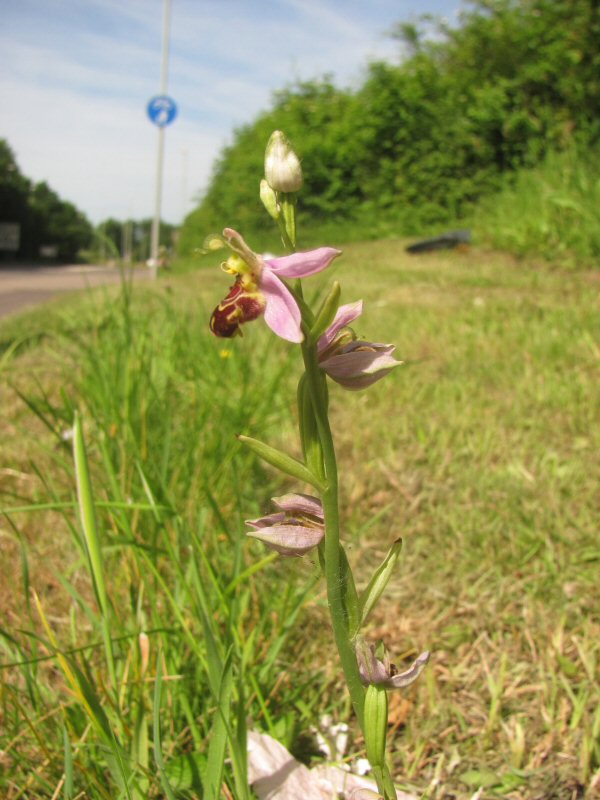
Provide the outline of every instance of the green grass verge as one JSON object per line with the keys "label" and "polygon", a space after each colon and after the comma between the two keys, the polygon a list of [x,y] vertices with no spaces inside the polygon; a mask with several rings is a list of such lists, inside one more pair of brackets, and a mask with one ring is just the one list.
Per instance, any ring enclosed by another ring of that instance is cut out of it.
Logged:
{"label": "green grass verge", "polygon": [[[311,561],[270,560],[243,536],[243,520],[265,510],[267,498],[285,488],[234,442],[234,433],[247,432],[289,450],[296,351],[270,338],[261,322],[248,326],[244,339],[222,343],[206,334],[208,311],[227,292],[226,276],[204,269],[135,288],[132,295],[98,294],[64,310],[30,312],[18,335],[39,328],[29,347],[10,347],[18,339],[14,320],[0,326],[0,340],[7,343],[1,376],[4,431],[1,483],[3,520],[2,661],[0,707],[3,718],[0,786],[5,797],[91,796],[191,796],[201,791],[243,797],[243,743],[246,720],[300,751],[305,733],[324,711],[345,719],[349,710],[332,653],[322,586],[302,613],[303,593],[315,574]],[[563,798],[591,793],[600,768],[598,540],[599,432],[597,394],[600,365],[597,274],[542,268],[479,252],[407,257],[400,241],[351,244],[334,269],[344,288],[343,303],[364,297],[366,311],[355,327],[365,338],[395,342],[405,366],[363,394],[332,391],[332,417],[340,459],[345,534],[360,581],[398,535],[406,538],[400,568],[372,622],[370,635],[383,638],[400,663],[427,646],[433,662],[413,692],[392,698],[392,752],[396,776],[424,798],[469,797],[482,786],[481,798]],[[98,579],[78,523],[70,430],[78,410],[94,500],[107,604],[98,604],[92,587]]]}
{"label": "green grass verge", "polygon": [[497,248],[518,254],[542,257],[549,262],[573,269],[596,266],[600,253],[600,171],[597,148],[581,149],[573,147],[561,153],[550,153],[537,168],[520,171],[513,176],[507,176],[505,188],[499,193],[481,201],[474,215],[473,224],[479,236]]}

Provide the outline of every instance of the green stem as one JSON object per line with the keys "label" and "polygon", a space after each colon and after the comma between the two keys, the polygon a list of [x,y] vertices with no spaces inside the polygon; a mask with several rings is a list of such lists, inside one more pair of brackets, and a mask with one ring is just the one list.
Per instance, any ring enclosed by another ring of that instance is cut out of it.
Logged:
{"label": "green stem", "polygon": [[281,216],[277,221],[283,244],[288,253],[292,253],[295,252],[295,241],[289,235],[285,220]]}
{"label": "green stem", "polygon": [[277,220],[279,225],[284,245],[290,252],[294,252],[296,248],[296,198],[295,193],[288,193],[278,192],[277,197],[281,212]]}
{"label": "green stem", "polygon": [[[347,581],[353,581],[353,576],[345,573],[350,570],[340,539],[337,460],[328,415],[328,399],[325,379],[318,365],[317,346],[305,341],[302,346],[308,392],[312,403],[322,455],[326,486],[321,495],[325,521],[325,534],[323,551],[324,571],[330,615],[334,636],[351,701],[361,729],[365,735],[365,699],[366,691],[361,680],[352,637],[356,631],[353,625],[349,630]],[[384,800],[395,800],[396,792],[388,766],[384,763],[372,770],[378,789]]]}
{"label": "green stem", "polygon": [[326,487],[322,493],[322,499],[325,521],[324,559],[328,602],[334,636],[353,707],[362,730],[364,723],[364,706],[365,690],[361,681],[356,657],[349,631],[346,610],[344,604],[338,494],[338,480],[336,456],[328,416],[326,386],[318,364],[316,346],[305,342],[302,347],[308,385],[321,445],[326,481]]}
{"label": "green stem", "polygon": [[[325,477],[325,487],[321,492],[325,523],[325,537],[319,548],[326,582],[328,602],[334,637],[352,704],[361,729],[365,735],[365,701],[366,691],[361,680],[353,640],[359,625],[358,604],[354,580],[340,537],[337,460],[328,415],[328,394],[326,380],[318,365],[317,332],[312,338],[308,334],[315,324],[314,315],[304,302],[301,281],[297,280],[294,293],[302,313],[304,338],[302,350],[306,373],[301,379],[298,389],[301,439],[305,458],[314,472],[320,477]],[[284,245],[289,252],[295,252],[296,240],[295,197],[291,203],[288,197],[282,196],[283,219],[278,219]],[[379,791],[385,800],[395,800],[396,793],[388,766],[384,763],[373,770]],[[307,400],[312,406],[314,422],[306,406]]]}

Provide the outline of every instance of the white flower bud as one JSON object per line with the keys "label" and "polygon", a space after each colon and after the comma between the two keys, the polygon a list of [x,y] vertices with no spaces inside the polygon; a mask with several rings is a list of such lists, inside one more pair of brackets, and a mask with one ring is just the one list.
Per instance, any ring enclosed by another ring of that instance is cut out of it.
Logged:
{"label": "white flower bud", "polygon": [[303,182],[302,172],[299,160],[286,137],[281,131],[275,131],[271,136],[267,145],[265,155],[265,176],[268,183],[273,190],[277,192],[289,193],[298,191],[301,187]]}

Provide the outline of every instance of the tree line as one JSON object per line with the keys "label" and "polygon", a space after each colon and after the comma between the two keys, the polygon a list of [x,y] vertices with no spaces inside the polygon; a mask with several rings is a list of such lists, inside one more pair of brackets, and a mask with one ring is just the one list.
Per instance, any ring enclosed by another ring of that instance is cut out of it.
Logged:
{"label": "tree line", "polygon": [[0,224],[5,229],[18,227],[18,234],[13,244],[0,250],[0,254],[20,259],[35,260],[45,256],[60,261],[69,261],[77,259],[81,250],[89,246],[93,236],[93,227],[84,214],[71,203],[61,199],[45,181],[33,182],[22,174],[17,164],[14,154],[6,140],[0,138]]}
{"label": "tree line", "polygon": [[[121,260],[126,263],[143,263],[151,256],[151,242],[152,218],[119,220],[110,216],[96,226],[96,237],[92,256],[97,260]],[[161,220],[159,230],[159,247],[164,248],[168,255],[173,252],[177,236],[177,226]]]}
{"label": "tree line", "polygon": [[417,233],[433,226],[461,219],[480,198],[499,189],[520,169],[534,166],[548,154],[575,143],[585,148],[598,142],[600,115],[600,13],[598,0],[472,0],[455,28],[425,15],[415,23],[398,23],[391,32],[403,54],[398,63],[371,62],[361,87],[355,91],[340,89],[327,78],[298,84],[276,93],[271,108],[234,132],[232,144],[221,152],[201,204],[186,218],[180,237],[180,251],[189,253],[225,223],[260,237],[269,225],[258,199],[257,180],[262,174],[262,150],[272,130],[282,128],[301,156],[305,180],[300,203],[306,228],[316,230],[328,219],[341,237]]}
{"label": "tree line", "polygon": [[[146,262],[150,254],[151,219],[121,221],[113,218],[108,218],[95,227],[88,220],[73,204],[60,198],[45,181],[35,182],[22,175],[14,154],[6,139],[0,139],[0,257],[31,261],[48,259],[58,262],[85,260]],[[173,248],[176,227],[161,221],[159,243],[169,251]],[[12,235],[18,225],[18,236]]]}

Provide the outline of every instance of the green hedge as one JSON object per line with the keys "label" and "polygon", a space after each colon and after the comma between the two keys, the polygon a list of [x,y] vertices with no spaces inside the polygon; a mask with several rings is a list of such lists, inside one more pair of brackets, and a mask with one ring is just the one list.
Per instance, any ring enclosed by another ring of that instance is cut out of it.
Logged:
{"label": "green hedge", "polygon": [[362,86],[355,92],[338,89],[327,79],[300,84],[277,93],[271,108],[234,133],[233,144],[224,150],[214,167],[212,179],[202,202],[185,221],[180,238],[180,253],[189,254],[209,233],[231,224],[262,241],[270,224],[258,200],[258,182],[262,174],[262,152],[272,130],[283,129],[302,157],[305,185],[301,195],[302,218],[317,230],[326,220],[345,236],[413,233],[463,218],[477,200],[502,188],[506,174],[536,165],[548,153],[575,142],[597,142],[600,116],[600,12],[594,0],[476,0],[454,30],[438,23],[435,37],[423,35],[418,26],[398,25],[395,34],[411,51],[401,64],[371,63]]}

